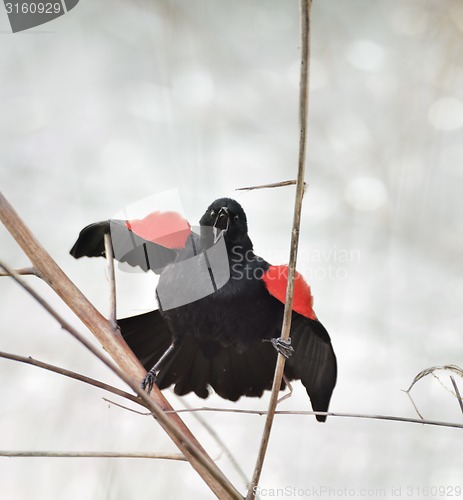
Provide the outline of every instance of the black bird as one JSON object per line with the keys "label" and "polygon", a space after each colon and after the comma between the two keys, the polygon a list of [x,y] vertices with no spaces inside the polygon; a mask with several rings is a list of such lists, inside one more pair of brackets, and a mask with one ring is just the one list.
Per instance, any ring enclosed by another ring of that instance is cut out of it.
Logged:
{"label": "black bird", "polygon": [[[202,398],[208,397],[211,388],[223,398],[234,401],[243,396],[259,397],[272,386],[277,350],[287,357],[284,374],[286,381],[300,379],[305,387],[315,411],[327,411],[337,376],[337,363],[328,333],[313,311],[313,300],[309,286],[300,274],[296,273],[290,343],[280,341],[288,271],[287,266],[273,266],[255,254],[248,233],[247,218],[240,204],[229,198],[219,198],[209,206],[200,220],[199,230],[193,230],[185,219],[175,212],[154,212],[143,219],[129,221],[111,220],[89,225],[82,230],[70,253],[76,258],[84,256],[104,256],[104,234],[110,232],[115,258],[146,271],[151,270],[160,275],[156,293],[159,310],[117,321],[124,339],[149,372],[141,385],[149,391],[155,383],[161,390],[174,384],[174,392],[180,396],[192,392]],[[327,417],[318,415],[317,420],[323,422]]]}

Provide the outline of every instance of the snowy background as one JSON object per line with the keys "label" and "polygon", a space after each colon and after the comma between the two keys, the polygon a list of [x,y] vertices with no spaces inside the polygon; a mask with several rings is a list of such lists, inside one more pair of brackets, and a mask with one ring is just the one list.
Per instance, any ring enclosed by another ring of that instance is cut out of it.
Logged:
{"label": "snowy background", "polygon": [[[174,188],[188,218],[194,224],[213,198],[232,195],[245,207],[256,252],[274,263],[287,262],[293,209],[294,187],[235,193],[236,188],[294,178],[297,164],[299,45],[298,2],[285,0],[190,1],[81,1],[70,13],[48,24],[13,36],[2,4],[0,8],[0,148],[1,189],[38,238],[81,290],[106,314],[108,299],[104,260],[73,260],[68,252],[81,228],[91,222],[106,219],[136,201]],[[463,364],[462,334],[463,330],[463,3],[459,0],[315,0],[312,11],[312,46],[307,179],[309,186],[304,204],[298,268],[311,282],[317,314],[331,334],[339,365],[339,377],[330,408],[335,411],[417,416],[404,392],[419,371],[432,365]],[[369,497],[391,498],[393,488],[409,498],[443,498],[422,488],[462,486],[461,430],[381,421],[331,418],[322,426],[313,417],[281,416],[276,419],[261,482],[262,488],[333,488],[323,498],[360,497],[367,488]],[[101,391],[39,369],[0,359],[0,450],[176,452],[175,447],[153,421],[106,404]],[[210,491],[187,463],[142,460],[0,458],[1,497],[9,500],[178,498],[212,498]],[[114,376],[67,334],[11,280],[0,281],[0,350],[31,356],[119,385]],[[252,473],[264,419],[253,415],[210,413],[202,415],[226,443],[249,477]],[[463,422],[456,398],[430,376],[418,383],[413,395],[425,418]],[[121,317],[152,309],[154,302],[153,285],[138,275],[121,275],[118,280],[119,310]],[[243,480],[193,414],[184,418],[225,473],[244,492]],[[0,228],[0,258],[18,268],[29,263],[4,228]],[[84,328],[44,284],[32,277],[27,280],[82,332]],[[236,408],[266,408],[268,398],[230,403],[213,396],[205,404]],[[309,400],[299,383],[292,398],[282,404],[281,409],[310,409]],[[191,406],[203,406],[204,402],[193,396],[182,398]],[[183,401],[166,390],[166,397],[179,409]],[[447,373],[440,380],[451,388]]]}

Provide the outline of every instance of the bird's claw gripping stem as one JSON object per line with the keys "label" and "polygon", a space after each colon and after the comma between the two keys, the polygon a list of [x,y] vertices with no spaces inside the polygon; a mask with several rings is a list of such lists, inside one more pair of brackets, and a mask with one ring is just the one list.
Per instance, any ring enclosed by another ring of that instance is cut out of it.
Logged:
{"label": "bird's claw gripping stem", "polygon": [[160,372],[161,368],[174,350],[176,345],[176,341],[173,341],[166,351],[163,354],[156,363],[149,371],[141,383],[141,388],[149,394],[156,383]]}
{"label": "bird's claw gripping stem", "polygon": [[290,358],[294,351],[293,347],[291,345],[291,338],[287,338],[289,339],[287,341],[279,337],[277,338],[271,338],[270,341],[279,354],[283,355],[286,359]]}
{"label": "bird's claw gripping stem", "polygon": [[157,375],[157,371],[150,370],[142,381],[141,384],[141,388],[147,392],[149,395],[152,390],[152,389],[156,382]]}

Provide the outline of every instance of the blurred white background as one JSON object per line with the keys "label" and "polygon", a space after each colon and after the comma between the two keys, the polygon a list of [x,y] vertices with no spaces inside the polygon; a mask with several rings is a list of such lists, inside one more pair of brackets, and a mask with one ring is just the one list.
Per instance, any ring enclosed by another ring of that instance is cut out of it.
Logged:
{"label": "blurred white background", "polygon": [[[68,253],[80,229],[90,222],[106,219],[133,202],[168,189],[177,189],[188,219],[196,223],[206,206],[218,196],[235,196],[246,210],[256,252],[277,264],[288,260],[294,188],[235,193],[235,188],[295,178],[298,140],[299,6],[295,0],[190,1],[81,1],[68,15],[27,32],[11,35],[3,4],[0,8],[0,145],[1,189],[47,249],[79,287],[106,314],[108,307],[105,262],[97,259],[74,261]],[[312,15],[312,55],[307,177],[309,187],[304,205],[298,268],[311,281],[317,313],[331,334],[339,363],[339,377],[330,408],[338,411],[417,416],[404,392],[417,372],[429,366],[452,363],[462,366],[463,294],[463,3],[459,0],[314,0]],[[323,498],[339,498],[343,489],[372,489],[368,496],[392,497],[391,489],[401,487],[402,497],[435,498],[422,487],[462,485],[461,430],[392,422],[331,418],[322,426],[313,417],[281,416],[276,419],[261,483],[262,488],[335,488]],[[176,452],[175,447],[153,421],[106,404],[101,391],[39,369],[0,359],[0,449]],[[212,494],[187,463],[159,461],[88,459],[0,458],[1,497],[9,500],[178,498],[212,498]],[[8,278],[1,279],[1,350],[28,355],[116,384],[117,380]],[[207,413],[203,418],[219,433],[250,477],[264,422],[263,417]],[[420,381],[412,394],[425,418],[463,422],[456,399],[432,377]],[[132,274],[118,280],[120,315],[136,314],[154,307],[153,287]],[[190,414],[184,418],[233,482],[244,492],[241,479],[211,437]],[[230,403],[213,396],[205,402],[193,396],[184,398],[191,405],[266,409],[267,398]],[[0,257],[17,268],[29,263],[2,226]],[[42,282],[27,279],[81,331],[85,329]],[[293,396],[280,409],[309,409],[309,400],[298,383]],[[183,407],[180,399],[165,391],[174,406]],[[450,388],[447,373],[440,380]]]}

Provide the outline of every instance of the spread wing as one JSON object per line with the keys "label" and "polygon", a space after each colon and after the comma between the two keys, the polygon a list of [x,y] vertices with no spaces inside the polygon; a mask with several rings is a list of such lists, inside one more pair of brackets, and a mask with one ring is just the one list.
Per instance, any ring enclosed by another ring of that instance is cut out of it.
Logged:
{"label": "spread wing", "polygon": [[91,224],[82,229],[76,242],[69,253],[76,258],[105,256],[104,235],[111,234],[114,257],[121,262],[125,262],[134,267],[138,266],[145,271],[152,270],[158,273],[164,267],[175,260],[179,250],[191,243],[192,233],[189,223],[175,212],[154,212],[143,219],[127,221],[119,220],[109,220]]}
{"label": "spread wing", "polygon": [[[302,276],[296,272],[294,284],[293,309],[291,328],[291,336],[294,353],[286,362],[285,373],[289,378],[300,379],[305,387],[311,401],[314,411],[327,411],[332,393],[336,383],[337,373],[337,362],[328,332],[318,320],[313,310],[313,299],[310,288]],[[270,266],[262,277],[270,294],[285,304],[288,270],[286,265]],[[326,421],[326,416],[316,416],[317,420]]]}
{"label": "spread wing", "polygon": [[[294,288],[292,310],[310,319],[317,319],[313,309],[313,299],[310,287],[301,274],[296,271],[294,282]],[[288,265],[274,265],[268,267],[262,278],[269,293],[284,304],[286,299],[286,294],[288,275]]]}

